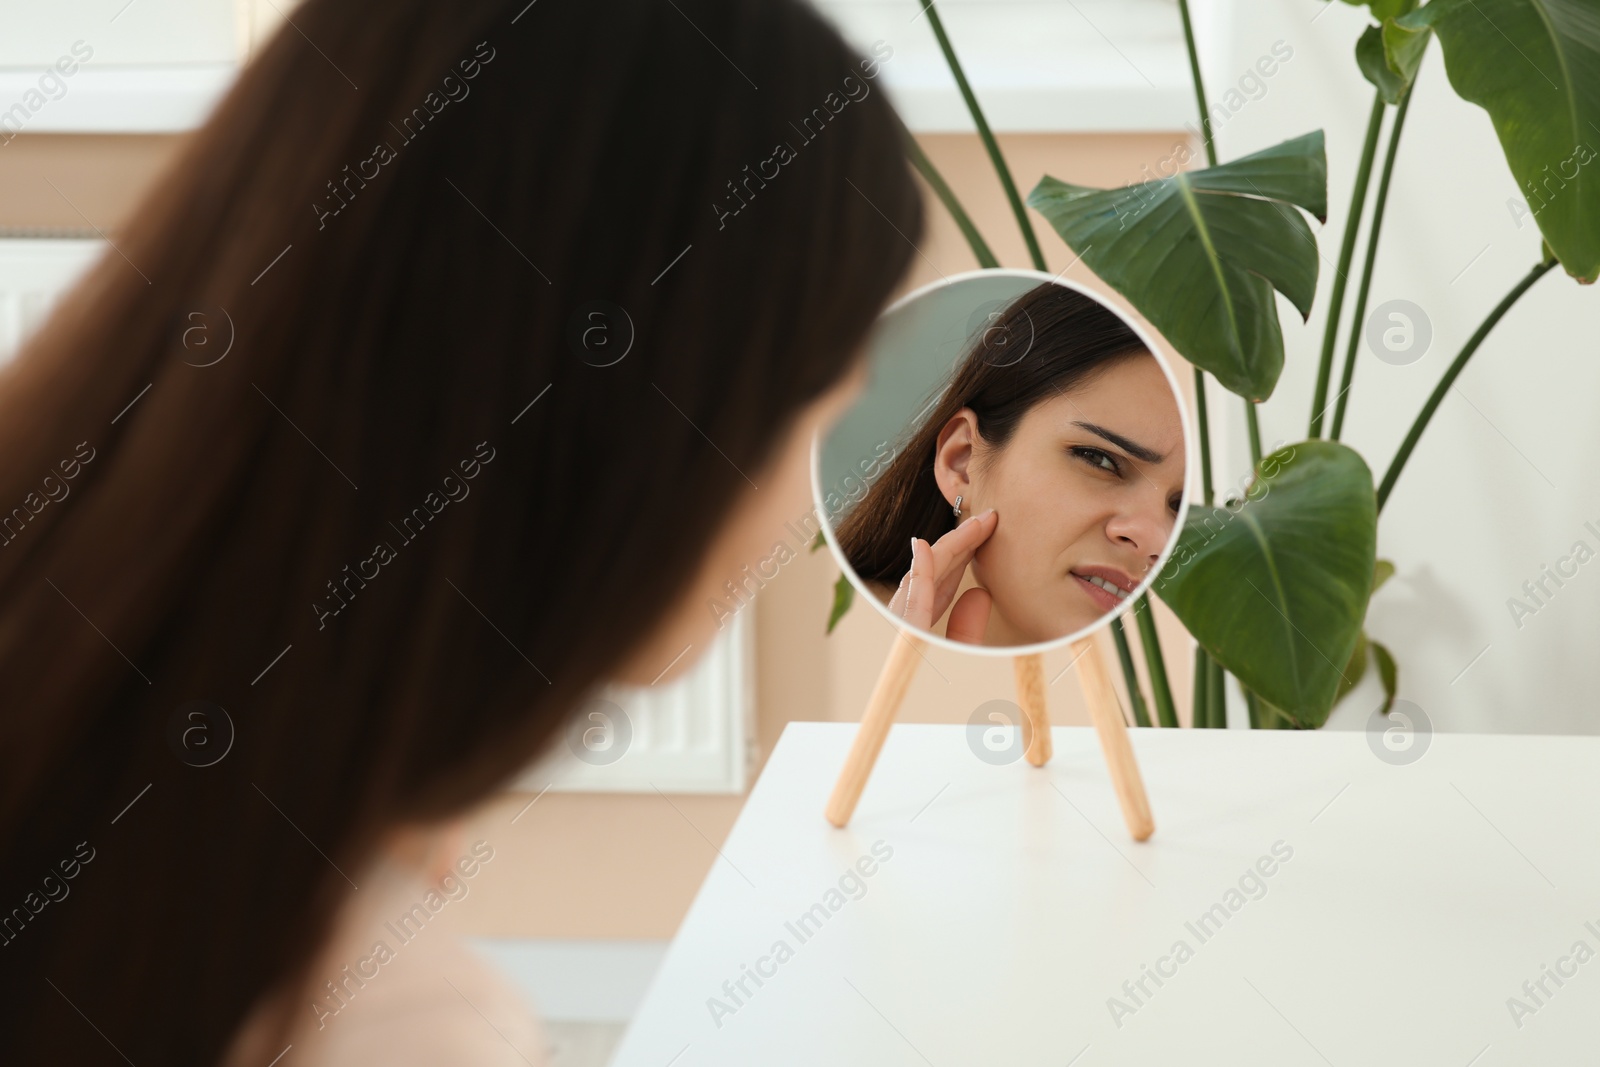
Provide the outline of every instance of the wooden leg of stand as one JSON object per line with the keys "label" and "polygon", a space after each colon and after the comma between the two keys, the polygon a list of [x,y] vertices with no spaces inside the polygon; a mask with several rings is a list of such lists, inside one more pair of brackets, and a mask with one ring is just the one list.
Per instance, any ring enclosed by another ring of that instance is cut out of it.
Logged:
{"label": "wooden leg of stand", "polygon": [[892,646],[863,715],[859,729],[826,808],[826,817],[835,827],[844,827],[850,820],[916,670],[925,639],[902,630]]}
{"label": "wooden leg of stand", "polygon": [[1029,763],[1037,767],[1044,766],[1052,756],[1052,743],[1046,695],[1042,654],[1031,654],[1013,658],[1018,700],[1031,737],[1025,755]]}
{"label": "wooden leg of stand", "polygon": [[1154,832],[1154,823],[1140,773],[1108,669],[1100,650],[1091,637],[1073,643],[1072,648],[1078,664],[1078,673],[1113,785],[1130,835],[1137,841],[1147,840]]}

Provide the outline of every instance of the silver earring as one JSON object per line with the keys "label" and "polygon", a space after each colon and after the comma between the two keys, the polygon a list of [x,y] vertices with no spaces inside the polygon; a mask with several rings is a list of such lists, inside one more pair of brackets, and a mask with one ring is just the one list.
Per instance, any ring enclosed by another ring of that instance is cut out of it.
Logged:
{"label": "silver earring", "polygon": [[958,495],[955,500],[953,507],[953,512],[956,519],[959,520],[961,516],[962,512],[961,506],[964,498],[960,495]]}

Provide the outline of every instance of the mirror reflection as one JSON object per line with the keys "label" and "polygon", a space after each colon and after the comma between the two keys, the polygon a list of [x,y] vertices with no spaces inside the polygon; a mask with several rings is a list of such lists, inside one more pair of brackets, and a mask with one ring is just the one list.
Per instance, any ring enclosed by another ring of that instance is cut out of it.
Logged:
{"label": "mirror reflection", "polygon": [[854,582],[904,625],[963,644],[1007,648],[1054,642],[1078,634],[1115,613],[1159,567],[1171,545],[1184,501],[1186,465],[1184,424],[1172,376],[1162,360],[1122,315],[1085,291],[1026,272],[982,272],[914,294],[886,314],[872,341],[872,381],[824,442],[819,457],[819,489],[841,487],[830,535]]}

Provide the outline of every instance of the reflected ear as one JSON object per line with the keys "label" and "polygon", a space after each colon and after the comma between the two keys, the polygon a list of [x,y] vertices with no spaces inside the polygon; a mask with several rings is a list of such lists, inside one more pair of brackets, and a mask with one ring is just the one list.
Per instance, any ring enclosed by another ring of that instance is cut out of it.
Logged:
{"label": "reflected ear", "polygon": [[978,439],[976,414],[969,408],[963,408],[952,416],[941,429],[935,443],[934,466],[936,481],[945,500],[952,504],[958,495],[965,497],[964,510],[971,510],[974,493],[971,475],[974,446]]}

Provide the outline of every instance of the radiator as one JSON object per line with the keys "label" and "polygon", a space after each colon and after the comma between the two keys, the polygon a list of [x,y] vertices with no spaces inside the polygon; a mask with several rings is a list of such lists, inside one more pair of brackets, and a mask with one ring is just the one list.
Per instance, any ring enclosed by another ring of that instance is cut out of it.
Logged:
{"label": "radiator", "polygon": [[59,294],[71,285],[100,253],[104,245],[96,240],[0,239],[0,361],[9,360],[26,337],[42,323]]}
{"label": "radiator", "polygon": [[[550,755],[531,768],[516,785],[536,793],[548,787],[560,791],[716,793],[743,793],[755,743],[751,621],[749,608],[739,612],[682,678],[668,684],[635,688],[611,687],[577,710]],[[690,648],[685,658],[701,653],[701,648]]]}

